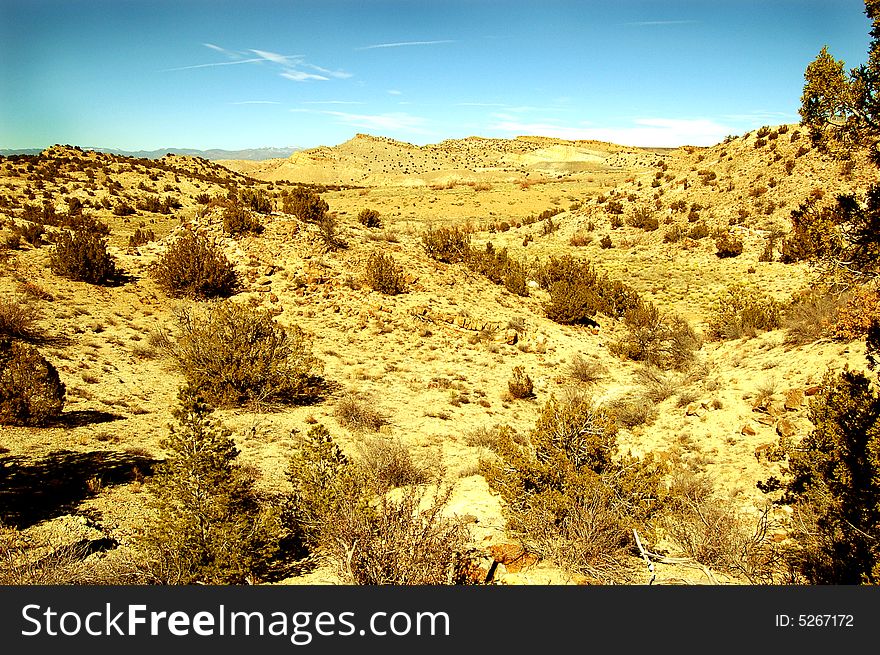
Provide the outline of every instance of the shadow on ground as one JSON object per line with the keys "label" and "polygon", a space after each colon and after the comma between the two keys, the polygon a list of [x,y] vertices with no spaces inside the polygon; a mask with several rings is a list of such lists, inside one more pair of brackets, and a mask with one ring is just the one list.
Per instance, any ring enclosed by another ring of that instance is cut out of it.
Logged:
{"label": "shadow on ground", "polygon": [[21,456],[0,457],[0,521],[17,528],[23,529],[39,522],[69,513],[93,493],[90,489],[90,481],[98,481],[103,487],[130,482],[150,474],[157,460],[135,453],[108,451],[78,452],[62,450],[53,452],[41,458],[32,458]]}

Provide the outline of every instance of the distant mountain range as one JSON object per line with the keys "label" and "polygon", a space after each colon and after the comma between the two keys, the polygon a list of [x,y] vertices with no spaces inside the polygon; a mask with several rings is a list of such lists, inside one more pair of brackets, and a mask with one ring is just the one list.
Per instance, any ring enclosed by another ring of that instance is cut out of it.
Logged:
{"label": "distant mountain range", "polygon": [[[89,147],[83,149],[94,151],[138,158],[157,159],[169,154],[197,157],[201,157],[208,160],[245,160],[258,161],[276,158],[288,158],[291,154],[304,149],[292,147],[268,147],[238,150],[226,150],[218,149],[202,150],[179,148],[170,148],[147,151],[127,151],[105,148]],[[4,156],[17,155],[39,155],[43,149],[0,149],[0,155]]]}

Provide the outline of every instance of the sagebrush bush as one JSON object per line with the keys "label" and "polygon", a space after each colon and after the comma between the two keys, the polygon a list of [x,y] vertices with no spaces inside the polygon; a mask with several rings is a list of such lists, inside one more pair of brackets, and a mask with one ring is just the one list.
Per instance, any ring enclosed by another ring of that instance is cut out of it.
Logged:
{"label": "sagebrush bush", "polygon": [[377,488],[392,488],[427,483],[429,479],[428,473],[415,465],[408,449],[400,440],[380,437],[366,439],[357,445],[357,461],[359,465]]}
{"label": "sagebrush bush", "polygon": [[329,206],[327,202],[320,197],[320,195],[306,188],[299,187],[282,196],[283,212],[296,215],[300,220],[310,223],[318,223],[329,211]]}
{"label": "sagebrush bush", "polygon": [[238,235],[248,233],[258,234],[263,231],[263,227],[258,218],[252,215],[250,210],[244,205],[236,202],[233,202],[228,204],[223,211],[222,226],[225,232],[232,235]]}
{"label": "sagebrush bush", "polygon": [[509,256],[506,249],[496,250],[490,241],[484,250],[474,248],[469,250],[465,262],[471,270],[484,276],[495,284],[504,285],[507,290],[517,295],[528,296],[527,277],[527,271],[525,266]]}
{"label": "sagebrush bush", "polygon": [[151,230],[137,228],[135,232],[129,238],[129,247],[135,248],[155,240],[155,233]]}
{"label": "sagebrush bush", "polygon": [[396,264],[392,256],[376,252],[370,255],[365,266],[364,279],[367,284],[375,290],[387,295],[397,295],[406,292],[406,279],[402,268]]}
{"label": "sagebrush bush", "polygon": [[255,403],[293,403],[315,396],[321,364],[312,354],[308,338],[297,325],[285,327],[275,322],[269,313],[236,304],[230,301],[222,301],[203,307],[182,308],[177,311],[176,332],[167,342],[167,347],[190,386],[214,406],[224,407]]}
{"label": "sagebrush bush", "polygon": [[833,338],[844,341],[850,341],[863,338],[874,324],[880,323],[880,295],[875,289],[868,287],[857,287],[839,297],[837,313],[834,317],[830,332]]}
{"label": "sagebrush bush", "polygon": [[609,344],[609,351],[623,358],[643,362],[661,369],[681,368],[693,359],[693,353],[701,347],[701,340],[686,320],[677,315],[666,315],[650,302],[641,302],[624,313],[624,321],[627,331],[621,339]]}
{"label": "sagebrush bush", "polygon": [[263,214],[270,214],[273,210],[273,204],[266,192],[260,189],[244,189],[238,193],[238,199],[241,204],[255,212]]}
{"label": "sagebrush bush", "polygon": [[165,252],[154,264],[151,271],[153,278],[171,297],[185,297],[197,299],[223,298],[233,294],[239,289],[239,278],[233,266],[216,243],[188,228],[168,246]]}
{"label": "sagebrush bush", "polygon": [[470,250],[470,234],[457,226],[450,227],[428,228],[421,236],[423,248],[428,256],[441,262],[452,263],[463,261],[468,257]]}
{"label": "sagebrush bush", "polygon": [[381,228],[382,224],[380,215],[378,211],[373,209],[365,208],[359,212],[357,217],[359,222],[366,227],[371,228]]}
{"label": "sagebrush bush", "polygon": [[515,366],[512,372],[512,376],[508,382],[508,391],[513,398],[520,399],[530,398],[534,397],[534,386],[531,379],[520,366]]}
{"label": "sagebrush bush", "polygon": [[711,337],[718,340],[736,339],[755,336],[758,331],[774,330],[782,326],[782,305],[757,289],[740,284],[734,284],[722,291],[713,303],[708,324],[708,330]]}
{"label": "sagebrush bush", "polygon": [[716,255],[720,258],[727,258],[739,256],[743,251],[743,241],[728,233],[718,237],[715,242],[716,246]]}
{"label": "sagebrush bush", "polygon": [[633,213],[627,221],[628,225],[647,231],[653,231],[659,229],[659,222],[650,209],[646,207],[640,207],[635,209]]}
{"label": "sagebrush bush", "polygon": [[162,584],[240,584],[254,581],[277,551],[281,533],[280,512],[267,503],[261,503],[253,487],[253,482],[235,462],[239,453],[230,432],[211,418],[212,409],[192,389],[184,389],[179,395],[179,406],[171,412],[179,425],[170,427],[169,436],[160,444],[170,452],[149,482],[148,488],[155,500],[156,516],[147,526],[142,542],[144,571],[150,581]]}
{"label": "sagebrush bush", "polygon": [[0,337],[0,424],[7,424],[25,426],[38,426],[59,415],[64,407],[66,389],[53,365],[44,358],[34,346],[4,337]]}
{"label": "sagebrush bush", "polygon": [[519,535],[530,549],[562,560],[562,564],[579,571],[594,573],[611,561],[623,559],[631,541],[631,531],[635,526],[648,533],[647,525],[662,506],[664,493],[662,482],[663,469],[650,456],[642,460],[617,453],[617,429],[613,415],[603,408],[595,406],[587,396],[574,394],[560,400],[554,396],[546,403],[526,445],[519,445],[505,432],[491,445],[496,456],[482,459],[480,467],[491,488],[500,493],[507,506],[508,526]]}
{"label": "sagebrush bush", "polygon": [[623,283],[600,276],[589,262],[567,256],[560,258],[552,257],[542,265],[537,266],[533,274],[537,282],[550,292],[550,301],[543,306],[547,317],[561,324],[595,324],[593,317],[597,312],[613,317],[621,317],[631,308],[640,302],[638,292]]}
{"label": "sagebrush bush", "polygon": [[100,285],[112,282],[117,276],[116,261],[107,251],[105,238],[89,229],[76,229],[72,233],[64,229],[57,238],[50,260],[50,267],[53,272],[68,279]]}

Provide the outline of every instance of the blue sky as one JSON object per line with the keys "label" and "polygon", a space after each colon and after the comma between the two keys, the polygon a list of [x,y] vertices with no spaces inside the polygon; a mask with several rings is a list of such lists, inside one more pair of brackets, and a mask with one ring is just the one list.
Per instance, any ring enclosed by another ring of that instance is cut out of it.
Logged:
{"label": "blue sky", "polygon": [[826,43],[833,54],[853,67],[865,61],[869,26],[862,0],[529,0],[212,0],[143,1],[139,0],[0,0],[0,148],[46,147],[54,142],[135,150],[174,147],[235,149],[268,146],[336,145],[360,131],[421,144],[474,135],[505,138],[528,134],[597,139],[644,146],[709,145],[765,124],[796,123],[804,69]]}

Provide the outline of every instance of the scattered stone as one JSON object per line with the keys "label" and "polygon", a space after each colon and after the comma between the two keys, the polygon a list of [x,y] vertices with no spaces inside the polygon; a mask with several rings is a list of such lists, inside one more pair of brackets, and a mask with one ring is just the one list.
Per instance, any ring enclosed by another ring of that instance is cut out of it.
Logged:
{"label": "scattered stone", "polygon": [[817,395],[821,391],[821,387],[817,385],[813,385],[815,386],[811,386],[804,390],[804,396],[811,397]]}
{"label": "scattered stone", "polygon": [[793,437],[797,432],[797,428],[792,421],[783,418],[778,420],[776,424],[776,431],[779,436],[785,438]]}
{"label": "scattered stone", "polygon": [[518,341],[518,333],[513,329],[508,329],[506,332],[506,338],[505,340],[507,345],[515,345]]}
{"label": "scattered stone", "polygon": [[740,431],[741,435],[748,436],[755,436],[757,433],[755,429],[749,424],[745,424]]}
{"label": "scattered stone", "polygon": [[791,411],[798,409],[803,404],[805,395],[804,391],[800,389],[791,389],[786,394],[784,405],[784,409]]}
{"label": "scattered stone", "polygon": [[[534,565],[539,561],[538,556],[527,552],[521,545],[509,543],[507,544],[498,544],[490,546],[488,550],[491,556],[498,565],[499,570],[503,565],[505,568],[505,572],[514,573],[518,572]],[[495,579],[497,579],[498,575],[498,569],[496,569]]]}

